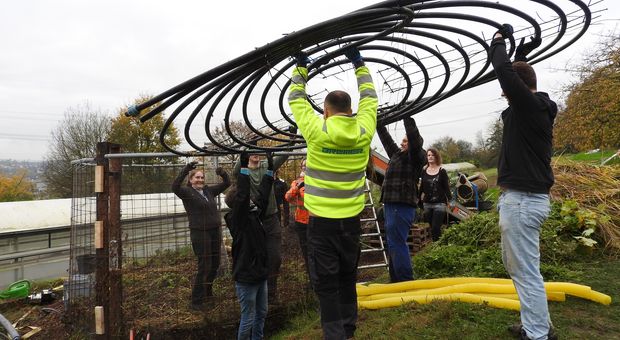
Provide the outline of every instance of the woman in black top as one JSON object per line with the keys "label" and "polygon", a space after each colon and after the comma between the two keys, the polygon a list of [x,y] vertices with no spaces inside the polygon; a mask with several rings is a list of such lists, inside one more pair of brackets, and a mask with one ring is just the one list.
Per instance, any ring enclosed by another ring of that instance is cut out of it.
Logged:
{"label": "woman in black top", "polygon": [[437,241],[441,234],[441,226],[444,222],[446,218],[446,204],[452,198],[449,186],[449,179],[446,170],[441,167],[442,161],[438,150],[430,147],[427,151],[427,165],[423,171],[421,176],[420,201],[423,202],[425,220],[429,222],[433,241]]}

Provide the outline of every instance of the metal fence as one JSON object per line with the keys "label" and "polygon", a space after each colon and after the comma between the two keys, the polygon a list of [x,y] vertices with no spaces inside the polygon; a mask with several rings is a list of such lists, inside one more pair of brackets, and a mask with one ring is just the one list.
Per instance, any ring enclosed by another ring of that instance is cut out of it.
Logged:
{"label": "metal fence", "polygon": [[[70,263],[69,274],[65,287],[65,305],[68,325],[95,338],[126,337],[132,329],[135,334],[150,334],[159,338],[228,338],[233,336],[239,321],[239,309],[230,272],[230,239],[225,224],[222,229],[221,265],[214,286],[214,297],[204,312],[196,312],[190,309],[190,296],[197,263],[190,241],[186,214],[181,201],[171,191],[171,184],[188,159],[175,157],[145,157],[135,158],[115,157],[114,153],[121,151],[114,144],[100,143],[98,159],[74,162]],[[279,276],[278,305],[270,305],[266,328],[267,332],[296,310],[306,308],[312,299],[297,237],[293,230],[293,208],[287,215],[283,217],[282,240],[282,264]],[[207,184],[219,182],[214,173],[216,165],[222,166],[233,178],[231,161],[207,157],[201,158]],[[289,184],[299,174],[300,156],[291,156],[280,169],[279,176]]]}

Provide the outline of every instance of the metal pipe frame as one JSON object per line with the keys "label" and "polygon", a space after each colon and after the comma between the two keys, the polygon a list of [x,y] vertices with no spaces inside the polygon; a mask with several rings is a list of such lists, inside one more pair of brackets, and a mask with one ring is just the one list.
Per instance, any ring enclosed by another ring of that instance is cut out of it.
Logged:
{"label": "metal pipe frame", "polygon": [[[194,77],[133,108],[133,113],[152,107],[149,112],[139,117],[143,122],[176,105],[160,132],[160,142],[171,154],[162,155],[200,156],[233,154],[249,149],[255,151],[289,151],[306,148],[303,136],[288,130],[289,126],[295,125],[285,101],[290,80],[289,75],[296,62],[289,57],[301,51],[307,53],[312,61],[309,65],[309,83],[316,78],[338,79],[338,75],[350,69],[349,63],[342,55],[344,49],[351,45],[358,47],[374,71],[378,70],[385,86],[389,89],[381,101],[377,119],[379,124],[389,124],[421,112],[458,93],[494,80],[495,76],[488,59],[489,39],[484,36],[484,32],[491,33],[500,28],[503,22],[518,23],[518,28],[509,40],[509,56],[514,54],[515,42],[530,35],[543,39],[543,44],[529,56],[529,64],[535,64],[551,57],[570,46],[586,32],[593,19],[591,8],[601,2],[534,0],[507,1],[461,0],[425,1],[419,0],[392,0],[379,3],[292,33]],[[185,140],[195,151],[180,151],[166,144],[165,137],[169,129],[182,112],[190,114],[184,124],[183,133]],[[210,146],[200,146],[191,128],[200,114],[204,114],[204,136]],[[240,137],[230,128],[234,113],[241,118],[253,135]],[[523,4],[534,7],[536,12],[548,13],[547,18],[535,18],[516,7]],[[222,113],[226,136],[215,136],[212,128]],[[484,15],[483,11],[492,11],[502,18],[502,23]],[[309,99],[315,110],[321,112],[321,104],[309,93]],[[250,143],[257,140],[269,141],[258,147]],[[481,34],[474,34],[468,27],[481,28]],[[277,113],[269,112],[268,107],[277,107]],[[269,113],[280,115],[278,119],[271,119]],[[257,105],[250,102],[256,98],[260,98]],[[197,104],[193,110],[188,109],[191,104]],[[445,48],[442,52],[438,45]]]}

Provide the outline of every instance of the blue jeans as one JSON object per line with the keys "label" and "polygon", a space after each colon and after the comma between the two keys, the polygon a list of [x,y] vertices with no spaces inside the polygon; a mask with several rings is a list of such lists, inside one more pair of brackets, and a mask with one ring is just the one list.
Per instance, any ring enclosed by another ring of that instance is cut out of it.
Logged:
{"label": "blue jeans", "polygon": [[505,190],[501,195],[498,202],[499,222],[501,233],[502,259],[507,271],[511,277],[519,297],[521,308],[520,314],[523,328],[530,339],[546,339],[550,326],[550,320],[543,278],[540,272],[540,256],[539,239],[541,226],[550,213],[549,195],[524,192],[513,190]]}
{"label": "blue jeans", "polygon": [[237,340],[246,339],[259,340],[263,338],[264,323],[268,308],[267,297],[267,280],[256,283],[251,283],[235,282],[236,292],[241,308],[241,316]]}
{"label": "blue jeans", "polygon": [[397,282],[413,280],[413,272],[410,253],[407,243],[407,238],[415,216],[415,210],[413,206],[401,203],[384,203],[385,222],[385,226],[387,241],[388,252],[390,260],[390,274],[391,282]]}

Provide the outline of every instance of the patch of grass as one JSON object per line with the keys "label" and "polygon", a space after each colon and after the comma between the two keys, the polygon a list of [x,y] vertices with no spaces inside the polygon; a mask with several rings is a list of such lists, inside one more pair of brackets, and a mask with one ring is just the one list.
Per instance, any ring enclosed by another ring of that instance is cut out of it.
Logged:
{"label": "patch of grass", "polygon": [[602,257],[591,260],[573,263],[573,267],[583,273],[582,277],[574,281],[589,286],[612,297],[612,304],[608,307],[577,298],[568,297],[566,302],[560,303],[550,303],[550,310],[553,322],[558,331],[560,338],[571,339],[620,339],[620,261],[616,259],[612,260]]}
{"label": "patch of grass", "polygon": [[500,194],[500,188],[496,186],[495,187],[491,187],[485,192],[483,196],[483,200],[488,201],[497,202],[498,199]]}
{"label": "patch of grass", "polygon": [[[519,312],[478,305],[454,302],[438,301],[427,305],[411,304],[378,310],[360,310],[355,339],[511,339],[507,326],[519,322]],[[620,260],[600,257],[592,260],[573,262],[570,270],[584,274],[573,282],[591,286],[594,289],[612,296],[612,303],[609,307],[577,298],[568,297],[566,302],[549,302],[552,321],[561,339],[620,339]],[[322,337],[318,312],[309,311],[296,317],[285,329],[270,338],[273,339],[317,339]]]}
{"label": "patch of grass", "polygon": [[286,339],[320,339],[322,336],[322,332],[320,322],[320,317],[318,313],[318,307],[313,310],[309,310],[299,314],[290,320],[285,330],[269,336],[269,338],[273,340]]}
{"label": "patch of grass", "polygon": [[484,173],[487,178],[496,177],[497,177],[498,173],[498,172],[497,168],[488,168],[490,169],[485,169],[480,172]]}
{"label": "patch of grass", "polygon": [[[598,152],[590,153],[583,152],[575,154],[565,154],[561,156],[571,160],[576,161],[590,163],[599,164],[603,161],[612,156],[618,150],[603,150]],[[620,164],[620,160],[617,156],[616,158],[609,162],[608,165],[615,164]]]}

